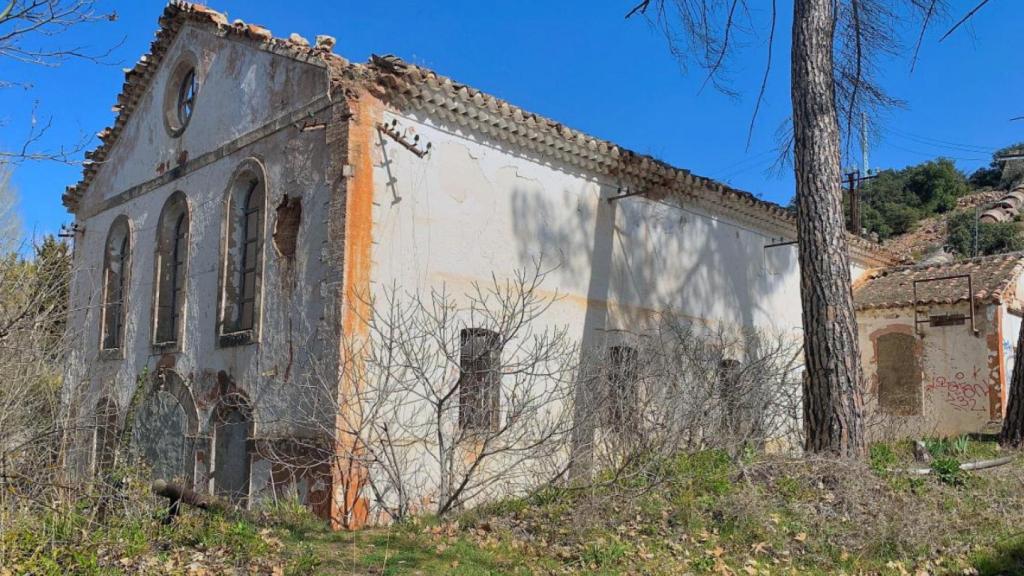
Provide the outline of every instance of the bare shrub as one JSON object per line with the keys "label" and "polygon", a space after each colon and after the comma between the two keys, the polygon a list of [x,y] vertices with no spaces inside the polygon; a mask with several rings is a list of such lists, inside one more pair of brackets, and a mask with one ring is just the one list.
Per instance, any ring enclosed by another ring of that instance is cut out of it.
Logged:
{"label": "bare shrub", "polygon": [[425,293],[403,292],[394,286],[367,300],[362,333],[345,335],[340,370],[334,371],[329,362],[316,367],[305,381],[308,388],[294,428],[317,431],[310,436],[327,439],[324,445],[336,447],[317,452],[342,482],[343,522],[351,522],[359,504],[355,494],[371,495],[371,519],[399,520],[416,511],[428,511],[443,515],[477,499],[532,490],[563,476],[567,465],[578,347],[562,327],[549,324],[543,318],[557,298],[541,296],[540,287],[548,273],[539,264],[504,281],[494,277],[489,284],[473,284],[466,294],[454,295],[443,286]]}
{"label": "bare shrub", "polygon": [[802,432],[800,379],[802,368],[799,342],[780,333],[753,329],[712,328],[664,314],[655,329],[643,334],[626,334],[614,345],[591,351],[582,371],[581,401],[577,403],[577,423],[590,445],[580,450],[593,459],[593,468],[618,478],[625,474],[655,475],[658,462],[683,452],[720,449],[737,458],[750,451],[768,449],[778,451],[797,449]]}
{"label": "bare shrub", "polygon": [[52,501],[52,492],[63,481],[62,458],[68,426],[61,404],[61,377],[66,349],[65,343],[68,285],[70,278],[70,255],[67,245],[50,238],[33,248],[34,256],[29,259],[12,252],[0,258],[0,373],[4,376],[0,389],[0,485],[5,513],[26,503]]}

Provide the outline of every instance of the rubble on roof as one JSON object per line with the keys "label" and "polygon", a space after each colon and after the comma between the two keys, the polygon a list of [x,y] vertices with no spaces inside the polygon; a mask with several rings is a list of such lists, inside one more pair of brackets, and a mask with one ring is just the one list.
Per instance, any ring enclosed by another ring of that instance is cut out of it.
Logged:
{"label": "rubble on roof", "polygon": [[1019,215],[1024,204],[1024,185],[1018,185],[1002,197],[990,208],[980,214],[978,221],[984,223],[1012,221]]}

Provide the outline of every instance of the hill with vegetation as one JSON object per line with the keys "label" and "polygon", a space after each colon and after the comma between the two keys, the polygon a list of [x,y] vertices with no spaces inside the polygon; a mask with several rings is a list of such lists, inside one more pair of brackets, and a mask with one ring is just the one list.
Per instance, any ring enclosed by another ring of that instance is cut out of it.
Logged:
{"label": "hill with vegetation", "polygon": [[978,169],[969,176],[957,169],[952,159],[940,158],[900,169],[882,170],[863,183],[861,190],[862,227],[898,253],[914,259],[943,248],[961,257],[1002,253],[1024,249],[1024,239],[1019,222],[982,223],[976,225],[976,213],[1001,197],[1002,193],[1018,181],[1020,175],[1003,169],[997,158],[1024,149],[1023,142],[995,151],[989,166]]}

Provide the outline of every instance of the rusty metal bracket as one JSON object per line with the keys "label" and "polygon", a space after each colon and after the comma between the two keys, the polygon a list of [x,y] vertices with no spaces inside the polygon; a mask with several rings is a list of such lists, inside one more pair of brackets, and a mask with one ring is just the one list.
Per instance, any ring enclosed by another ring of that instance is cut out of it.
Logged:
{"label": "rusty metal bracket", "polygon": [[618,189],[618,194],[614,196],[611,196],[606,199],[609,203],[613,202],[613,201],[635,196],[643,195],[648,193],[648,190],[644,189],[636,191],[631,191],[629,187],[621,187],[621,185]]}
{"label": "rusty metal bracket", "polygon": [[920,335],[919,326],[924,323],[931,323],[931,318],[927,316],[922,320],[919,313],[918,284],[948,280],[966,279],[967,283],[971,330],[973,334],[977,336],[979,332],[976,325],[975,300],[975,295],[973,289],[973,281],[970,274],[960,274],[921,279],[915,279],[912,284],[915,327],[915,331]]}
{"label": "rusty metal bracket", "polygon": [[377,124],[378,129],[418,157],[423,158],[431,151],[432,144],[428,142],[424,148],[420,148],[420,137],[417,133],[411,140],[398,129],[397,119],[393,119],[391,123],[387,124],[382,122]]}
{"label": "rusty metal bracket", "polygon": [[77,234],[84,234],[85,228],[80,226],[78,222],[74,222],[69,225],[65,224],[61,224],[60,229],[57,235],[60,238],[66,238],[75,239]]}
{"label": "rusty metal bracket", "polygon": [[798,244],[798,240],[793,240],[789,241],[785,241],[767,244],[763,246],[763,249],[768,250],[766,249],[793,245]]}

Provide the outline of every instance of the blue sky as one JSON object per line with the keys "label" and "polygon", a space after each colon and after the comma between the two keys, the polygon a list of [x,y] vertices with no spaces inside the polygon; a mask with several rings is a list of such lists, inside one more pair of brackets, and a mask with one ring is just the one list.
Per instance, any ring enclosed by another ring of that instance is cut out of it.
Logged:
{"label": "blue sky", "polygon": [[[710,89],[700,90],[703,77],[697,68],[684,72],[668,53],[663,38],[642,20],[623,20],[631,2],[614,0],[502,1],[453,0],[442,2],[391,0],[387,2],[211,0],[210,6],[237,18],[267,26],[276,36],[330,34],[337,38],[336,52],[360,62],[372,54],[393,53],[582,130],[781,203],[787,202],[793,194],[793,176],[788,170],[779,175],[765,173],[775,158],[776,130],[789,115],[788,48],[791,2],[780,1],[775,66],[750,148],[746,149],[747,130],[764,60],[763,40],[751,39],[731,63],[730,77],[739,97],[729,97]],[[884,62],[878,76],[891,93],[907,102],[907,108],[889,112],[883,120],[886,129],[872,136],[871,167],[896,168],[942,155],[956,159],[958,167],[968,172],[987,163],[993,149],[1024,139],[1024,121],[1010,122],[1011,117],[1024,115],[1024,71],[1014,50],[1024,16],[1024,2],[992,1],[967,27],[940,44],[937,39],[950,23],[934,28],[927,36],[914,74],[906,57]],[[71,145],[113,123],[112,107],[123,80],[122,70],[147,51],[164,4],[159,0],[98,1],[98,9],[118,13],[118,20],[79,27],[58,38],[63,45],[92,46],[98,52],[119,44],[104,64],[74,61],[52,69],[1,61],[0,79],[28,83],[32,87],[0,89],[0,148],[18,147],[28,129],[33,106],[40,121],[52,120],[53,126],[39,146],[49,148]],[[54,163],[25,163],[16,167],[12,180],[19,193],[22,222],[28,234],[54,232],[71,219],[59,202],[65,186],[77,182],[81,168]],[[958,16],[975,4],[974,0],[952,0],[954,14]]]}

